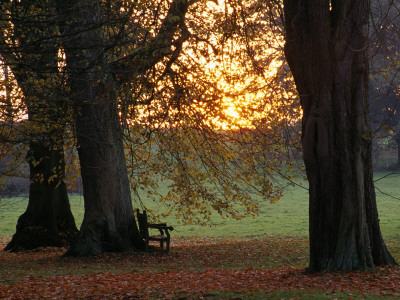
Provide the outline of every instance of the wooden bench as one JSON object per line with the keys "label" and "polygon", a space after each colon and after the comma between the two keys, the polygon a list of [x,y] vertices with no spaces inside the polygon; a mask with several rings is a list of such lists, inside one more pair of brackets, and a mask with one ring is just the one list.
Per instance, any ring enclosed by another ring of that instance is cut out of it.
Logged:
{"label": "wooden bench", "polygon": [[[160,248],[164,251],[164,241],[166,244],[165,252],[168,253],[170,248],[170,235],[169,231],[173,231],[173,227],[165,225],[167,223],[153,224],[147,222],[147,212],[144,210],[142,214],[138,208],[136,211],[139,228],[140,233],[145,242],[145,250],[148,251],[149,247],[149,241],[156,241],[160,243]],[[149,235],[149,229],[155,229],[159,230],[159,235]]]}

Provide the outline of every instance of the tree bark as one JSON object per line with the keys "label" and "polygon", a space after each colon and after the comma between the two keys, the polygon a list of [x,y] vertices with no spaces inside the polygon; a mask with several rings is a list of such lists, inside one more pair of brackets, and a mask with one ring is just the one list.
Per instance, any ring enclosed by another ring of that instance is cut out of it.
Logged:
{"label": "tree bark", "polygon": [[[14,236],[4,250],[15,251],[40,247],[55,246],[67,246],[78,231],[70,208],[65,177],[65,162],[63,148],[64,121],[61,113],[62,107],[58,95],[58,50],[57,43],[50,38],[57,33],[55,26],[49,26],[46,18],[52,18],[48,10],[33,11],[29,8],[34,4],[38,10],[44,2],[21,1],[14,4],[10,15],[14,26],[14,40],[18,40],[18,45],[16,49],[3,48],[2,56],[9,65],[24,95],[29,118],[28,123],[29,132],[26,133],[30,141],[27,157],[30,170],[30,187],[28,207],[23,215],[19,218]],[[5,45],[4,41],[0,41],[3,47]],[[13,32],[7,32],[8,36]]]}
{"label": "tree bark", "polygon": [[123,143],[116,96],[113,91],[114,87],[114,79],[107,73],[108,65],[105,53],[106,43],[103,34],[101,1],[86,1],[58,1],[57,6],[61,25],[71,92],[76,111],[75,121],[78,151],[81,167],[81,172],[85,205],[85,214],[78,238],[74,241],[66,255],[79,256],[93,255],[108,251],[123,251],[131,249],[144,250],[144,243],[140,236],[135,220],[131,200],[130,188],[127,173]]}
{"label": "tree bark", "polygon": [[12,239],[4,250],[16,251],[34,249],[40,247],[47,247],[51,246],[60,247],[69,245],[72,240],[78,231],[72,214],[70,208],[65,179],[65,172],[64,155],[62,147],[57,149],[51,148],[42,142],[31,142],[27,158],[29,162],[30,172],[30,189],[28,206],[24,214],[19,217],[15,233]]}
{"label": "tree bark", "polygon": [[365,0],[330,1],[326,0],[284,0],[284,7],[286,34],[285,54],[294,77],[303,110],[302,139],[307,176],[309,183],[309,195],[310,273],[326,270],[339,271],[364,270],[375,265],[396,264],[387,249],[381,235],[374,189],[371,156],[371,136],[368,113],[368,17],[369,3]]}

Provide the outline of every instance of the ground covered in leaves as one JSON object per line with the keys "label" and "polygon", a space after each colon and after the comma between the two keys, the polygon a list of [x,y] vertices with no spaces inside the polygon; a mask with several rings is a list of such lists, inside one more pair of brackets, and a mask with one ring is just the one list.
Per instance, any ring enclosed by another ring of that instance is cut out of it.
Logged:
{"label": "ground covered in leaves", "polygon": [[[74,258],[62,256],[66,249],[49,248],[17,253],[0,252],[0,298],[13,299],[143,299],[262,299],[268,298],[289,299],[382,298],[400,298],[400,267],[386,267],[362,273],[336,274],[327,273],[319,274],[304,274],[304,269],[307,265],[308,253],[308,241],[302,238],[275,236],[254,236],[254,237],[235,239],[231,238],[173,237],[173,244],[169,255],[158,251],[150,253],[113,253],[87,258]],[[389,248],[398,260],[400,242],[389,242]],[[0,238],[0,250],[4,247],[8,240]]]}

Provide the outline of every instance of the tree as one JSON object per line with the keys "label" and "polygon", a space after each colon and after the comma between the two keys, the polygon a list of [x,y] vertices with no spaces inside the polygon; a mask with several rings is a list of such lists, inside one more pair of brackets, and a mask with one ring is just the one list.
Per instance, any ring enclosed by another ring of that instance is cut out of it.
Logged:
{"label": "tree", "polygon": [[[60,21],[60,26],[66,58],[68,77],[74,104],[76,108],[75,121],[78,152],[80,161],[85,203],[85,214],[78,238],[68,251],[69,255],[85,256],[108,251],[122,251],[130,249],[144,250],[144,244],[139,234],[133,213],[119,113],[118,100],[115,90],[118,83],[115,74],[133,74],[137,76],[144,73],[169,54],[176,35],[183,21],[190,1],[177,1],[171,3],[164,20],[156,36],[150,42],[131,54],[123,52],[123,59],[118,59],[114,52],[121,41],[112,40],[120,35],[125,35],[124,26],[125,18],[115,19],[114,16],[140,4],[132,3],[127,7],[121,6],[124,2],[111,3],[111,8],[100,1],[80,1],[70,2],[58,1],[57,5]],[[119,81],[128,80],[120,76]],[[119,33],[113,35],[113,29]],[[123,30],[118,32],[119,27]],[[112,19],[111,23],[106,21]]]}
{"label": "tree", "polygon": [[[124,172],[124,150],[120,143],[122,128],[131,160],[130,168],[134,189],[152,187],[157,178],[171,182],[169,194],[161,197],[180,216],[184,216],[184,222],[191,222],[198,212],[207,219],[212,210],[237,218],[257,213],[258,203],[251,197],[250,190],[273,202],[280,196],[280,188],[272,183],[271,174],[282,171],[281,164],[289,155],[281,144],[282,136],[281,125],[288,121],[280,116],[287,108],[292,106],[294,98],[271,109],[273,103],[280,95],[270,87],[273,81],[283,82],[282,78],[264,79],[274,55],[266,57],[260,45],[250,41],[264,28],[262,22],[255,21],[262,10],[262,4],[248,7],[231,3],[222,9],[219,5],[210,6],[208,1],[172,1],[159,0],[154,2],[98,1],[77,2],[66,4],[58,2],[58,26],[52,23],[47,36],[43,35],[41,40],[52,42],[60,58],[65,54],[65,59],[59,59],[58,69],[47,69],[47,74],[64,74],[61,83],[70,94],[62,97],[66,106],[74,110],[73,119],[64,120],[64,124],[71,122],[76,131],[83,180],[86,212],[80,236],[69,252],[72,256],[142,247],[134,223]],[[246,125],[236,123],[225,115],[225,97],[234,102],[242,118],[250,119]],[[40,120],[44,127],[54,122],[50,114]],[[222,130],[220,125],[215,125],[215,120],[228,124],[228,130]],[[110,185],[116,189],[106,189],[110,179],[117,182]],[[54,2],[47,2],[47,10],[52,11]],[[31,50],[43,53],[42,49],[27,48],[27,54]],[[34,83],[37,78],[28,74],[27,78]],[[246,99],[249,94],[256,97],[250,101]],[[116,158],[117,164],[110,164],[111,158]],[[211,27],[204,26],[206,20]],[[259,92],[266,87],[265,94]],[[238,205],[245,211],[240,213]]]}
{"label": "tree", "polygon": [[[240,3],[232,1],[222,5],[203,0],[190,5],[183,27],[185,40],[182,46],[174,44],[175,50],[146,73],[142,73],[129,83],[125,89],[131,91],[121,96],[128,152],[131,184],[140,205],[147,206],[148,201],[161,203],[165,215],[174,215],[180,222],[206,224],[212,213],[217,212],[224,217],[239,219],[249,215],[255,216],[264,202],[276,202],[281,194],[281,187],[274,177],[281,172],[290,178],[286,172],[291,166],[292,157],[286,130],[299,113],[298,105],[292,92],[291,85],[282,62],[284,58],[279,44],[279,27],[269,27],[269,19],[264,12],[269,3],[246,1]],[[139,33],[138,44],[146,44],[151,38]],[[166,193],[159,192],[158,186],[169,185]],[[158,211],[149,205],[155,215]],[[150,32],[154,30],[150,25]]]}
{"label": "tree", "polygon": [[284,11],[286,35],[285,54],[294,78],[303,111],[302,130],[303,155],[309,184],[310,253],[310,262],[309,271],[316,272],[325,270],[340,271],[362,270],[378,265],[396,264],[388,251],[381,235],[374,189],[371,156],[371,135],[368,112],[368,80],[369,76],[368,47],[369,1],[359,0],[338,1],[318,0],[284,0]]}
{"label": "tree", "polygon": [[[18,125],[20,131],[23,127],[25,137],[28,141],[29,150],[26,157],[29,163],[30,177],[29,203],[25,212],[18,220],[16,233],[5,249],[13,251],[50,246],[65,246],[70,243],[77,230],[73,216],[70,209],[65,178],[65,164],[63,148],[63,140],[65,121],[63,101],[59,94],[60,77],[58,73],[58,46],[50,37],[54,36],[58,33],[54,23],[50,21],[54,16],[43,1],[14,1],[6,3],[2,1],[2,8],[3,14],[1,31],[0,52],[6,64],[5,68],[9,67],[23,93],[23,102],[26,106],[29,121],[23,121]],[[20,136],[13,142],[22,142]]]}
{"label": "tree", "polygon": [[119,121],[117,103],[113,90],[114,80],[111,74],[107,72],[108,66],[105,54],[105,41],[102,23],[103,11],[102,3],[98,1],[57,1],[57,8],[60,19],[60,26],[66,58],[67,69],[72,98],[76,109],[75,120],[78,154],[80,159],[82,180],[85,204],[85,213],[83,222],[78,236],[67,252],[68,255],[83,256],[97,254],[107,251],[123,251],[133,248],[140,249],[144,247],[134,218],[126,169],[125,158]]}

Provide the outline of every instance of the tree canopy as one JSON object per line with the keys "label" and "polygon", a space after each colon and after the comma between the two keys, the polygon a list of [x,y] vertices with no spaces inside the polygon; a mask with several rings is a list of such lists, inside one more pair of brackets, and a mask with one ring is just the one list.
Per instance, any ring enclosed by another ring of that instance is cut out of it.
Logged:
{"label": "tree canopy", "polygon": [[[100,71],[115,78],[114,90],[117,97],[127,153],[131,185],[140,205],[146,205],[146,198],[159,200],[171,207],[171,213],[175,213],[187,222],[203,222],[212,211],[225,212],[237,218],[257,212],[258,203],[252,200],[251,194],[257,193],[272,201],[279,199],[280,186],[275,184],[272,178],[274,174],[285,173],[298,149],[291,148],[291,144],[297,146],[295,125],[300,114],[282,54],[282,27],[277,19],[271,17],[280,8],[267,3],[227,3],[223,5],[205,1],[184,1],[178,5],[187,6],[187,14],[181,18],[173,14],[180,9],[167,1],[143,2],[113,1],[103,5],[101,29],[104,36],[99,55],[108,61],[108,68]],[[68,97],[68,80],[72,70],[66,71],[65,50],[61,40],[69,37],[54,24],[55,29],[44,38],[58,48],[60,83],[51,85],[62,93],[63,104],[73,108],[72,102]],[[13,45],[8,41],[2,51],[6,53],[17,53],[28,49],[18,44]],[[162,181],[170,183],[171,190],[167,195],[157,195],[157,187]],[[12,1],[4,5],[3,28],[10,26],[6,5],[11,5]],[[61,123],[75,125],[72,116],[73,112],[63,108],[69,117]],[[76,24],[78,30],[91,31],[91,24]],[[32,4],[30,12],[43,15],[44,11]],[[23,104],[16,93],[12,99],[13,103]],[[101,66],[101,61],[95,61],[96,65]],[[5,37],[11,33],[5,30]],[[40,88],[34,88],[40,94]],[[13,65],[4,61],[9,66]]]}

